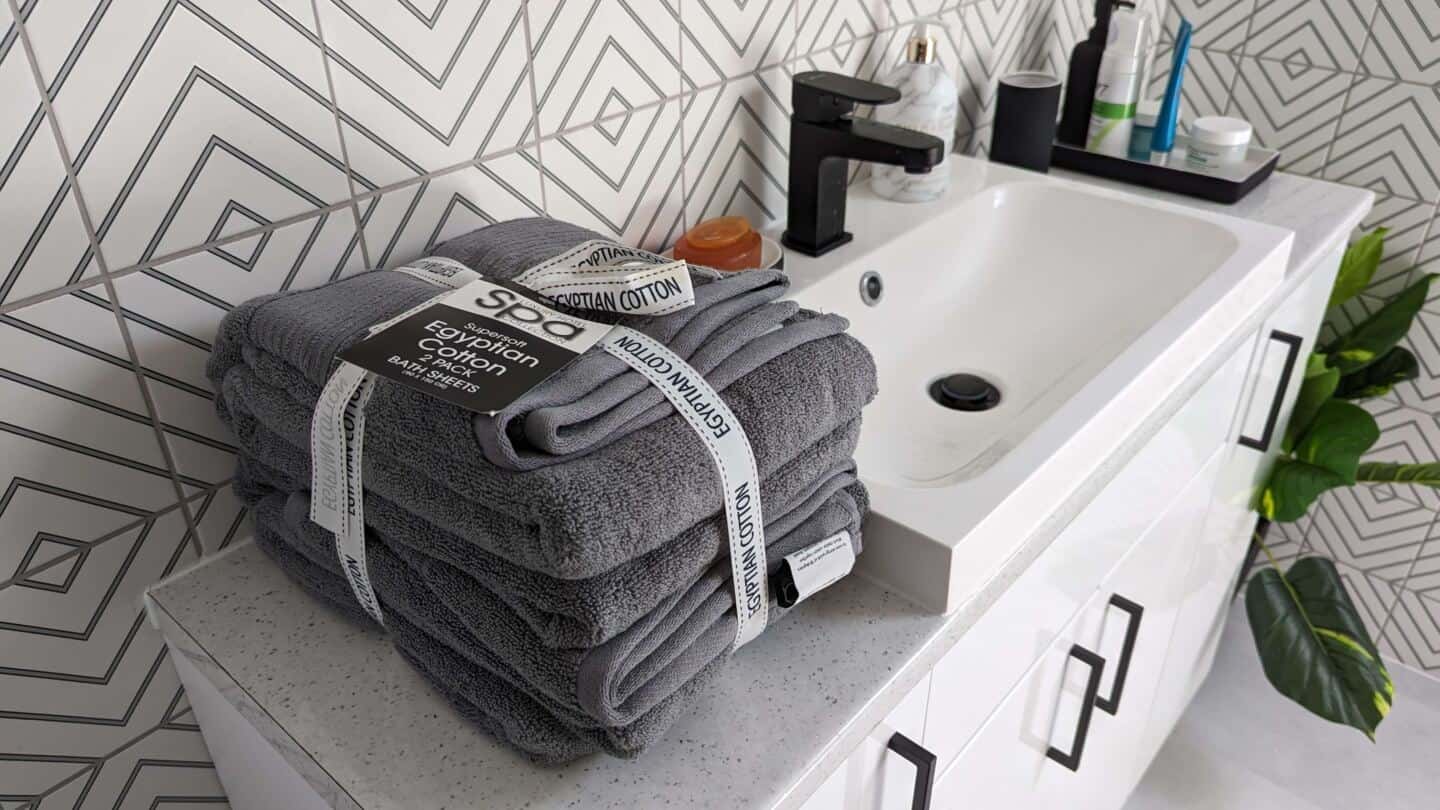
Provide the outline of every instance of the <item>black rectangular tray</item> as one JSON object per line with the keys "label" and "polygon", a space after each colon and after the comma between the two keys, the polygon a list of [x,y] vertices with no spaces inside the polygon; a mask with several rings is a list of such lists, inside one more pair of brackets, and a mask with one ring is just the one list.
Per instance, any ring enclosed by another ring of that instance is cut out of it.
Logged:
{"label": "black rectangular tray", "polygon": [[1281,155],[1278,151],[1251,146],[1244,161],[1236,166],[1210,173],[1195,171],[1186,167],[1186,147],[1183,139],[1177,138],[1176,148],[1165,166],[1086,151],[1082,148],[1057,142],[1052,149],[1052,166],[1155,189],[1227,204],[1234,204],[1242,199],[1272,174]]}

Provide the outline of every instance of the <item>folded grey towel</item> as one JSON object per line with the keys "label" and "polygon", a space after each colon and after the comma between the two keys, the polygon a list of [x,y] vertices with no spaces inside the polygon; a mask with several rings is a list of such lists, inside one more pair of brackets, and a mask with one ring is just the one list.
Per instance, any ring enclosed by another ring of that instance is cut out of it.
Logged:
{"label": "folded grey towel", "polygon": [[[662,394],[620,360],[600,350],[592,350],[494,416],[464,414],[479,448],[494,465],[520,470],[559,463],[573,455],[591,452],[675,412]],[[324,384],[336,354],[364,336],[368,327],[438,294],[438,287],[406,274],[374,270],[316,288],[255,298],[235,308],[222,320],[208,371],[217,391],[227,369],[241,362],[244,349],[279,357],[315,387]],[[812,317],[779,329],[798,312],[794,302],[778,302],[789,282],[778,270],[722,274],[698,268],[691,271],[697,287],[694,306],[660,317],[601,318],[620,322],[654,337],[689,362],[719,389],[804,341],[843,331],[847,321],[836,315]],[[446,242],[435,253],[459,260],[490,278],[507,279],[597,234],[550,219],[526,219],[497,224]],[[455,407],[397,385],[379,385],[369,408],[383,420],[394,405],[415,424],[458,429]],[[390,401],[396,391],[407,392],[403,404]],[[456,441],[456,449],[467,453],[477,449]]]}
{"label": "folded grey towel", "polygon": [[[723,520],[722,488],[704,443],[678,413],[569,462],[521,472],[502,469],[444,439],[461,435],[472,414],[399,386],[390,386],[392,410],[366,413],[364,485],[413,513],[517,565],[560,578],[590,578],[657,549],[705,519]],[[842,425],[854,420],[876,391],[873,358],[857,341],[842,333],[804,343],[735,381],[721,394],[749,435],[762,483]],[[267,367],[268,382],[243,360],[227,369],[220,384],[219,411],[253,455],[303,481],[308,479],[309,424],[320,388],[279,363]],[[819,479],[823,468],[799,478]]]}
{"label": "folded grey towel", "polygon": [[[545,647],[590,647],[614,637],[674,593],[688,586],[725,553],[727,529],[722,516],[706,518],[655,550],[594,577],[578,580],[559,579],[518,566],[443,528],[436,526],[371,489],[365,493],[366,523],[381,535],[451,564],[497,595],[526,623]],[[854,481],[853,450],[859,427],[858,419],[845,424],[762,481],[766,537],[781,536],[811,517],[834,493]],[[277,459],[282,467],[305,463],[299,452],[283,444],[277,453],[251,441],[252,429],[242,419],[239,433],[243,450],[236,482],[242,497],[252,504],[272,490],[298,493],[308,489],[308,476],[290,474],[266,462]]]}
{"label": "folded grey towel", "polygon": [[[387,623],[387,633],[400,652],[457,711],[480,729],[543,764],[562,764],[599,751],[620,757],[633,757],[661,737],[694,697],[722,670],[724,660],[717,660],[637,722],[619,729],[570,728],[528,694],[502,677],[476,666],[393,611]],[[313,563],[270,533],[256,533],[255,542],[300,586],[357,624],[373,628],[373,622],[355,603],[344,581]]]}
{"label": "folded grey towel", "polygon": [[[578,729],[624,728],[638,723],[729,651],[736,629],[728,566],[718,563],[686,589],[671,596],[619,636],[594,648],[567,650],[541,649],[530,630],[491,591],[449,564],[392,541],[372,530],[367,535],[367,558],[375,590],[389,616],[395,612],[469,661],[526,693],[567,726]],[[274,493],[256,503],[257,533],[284,543],[330,573],[337,587],[347,588],[335,557],[331,535],[307,520],[308,502],[303,495]],[[853,478],[847,488],[837,491],[811,518],[769,543],[771,572],[778,568],[781,558],[842,530],[849,531],[858,551],[860,522],[865,508],[865,491]]]}

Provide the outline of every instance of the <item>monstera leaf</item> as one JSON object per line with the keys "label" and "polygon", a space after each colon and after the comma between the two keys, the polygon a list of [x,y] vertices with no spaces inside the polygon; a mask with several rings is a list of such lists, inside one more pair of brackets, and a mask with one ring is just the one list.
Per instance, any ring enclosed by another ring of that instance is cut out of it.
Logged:
{"label": "monstera leaf", "polygon": [[1440,463],[1419,463],[1411,464],[1369,462],[1358,465],[1356,481],[1368,483],[1390,483],[1409,484],[1434,487],[1440,487]]}
{"label": "monstera leaf", "polygon": [[1419,281],[1407,288],[1349,333],[1339,337],[1325,348],[1331,366],[1339,369],[1342,375],[1350,374],[1375,362],[1393,348],[1408,332],[1413,320],[1426,300],[1433,275],[1427,275]]}
{"label": "monstera leaf", "polygon": [[1374,417],[1358,405],[1340,400],[1330,399],[1322,404],[1294,448],[1294,459],[1334,472],[1348,484],[1353,484],[1360,457],[1379,439],[1379,429]]}
{"label": "monstera leaf", "polygon": [[1349,484],[1343,476],[1324,468],[1287,458],[1281,458],[1276,463],[1260,496],[1259,510],[1266,519],[1278,522],[1291,522],[1301,519],[1317,497],[1328,489]]}
{"label": "monstera leaf", "polygon": [[1308,359],[1305,375],[1285,435],[1282,439],[1282,450],[1287,453],[1291,452],[1299,438],[1310,425],[1323,404],[1334,395],[1341,381],[1340,371],[1328,366],[1328,357],[1322,354],[1312,353]]}
{"label": "monstera leaf", "polygon": [[1391,391],[1395,384],[1417,378],[1419,373],[1418,361],[1410,351],[1400,346],[1396,346],[1372,364],[1339,378],[1339,384],[1333,392],[1336,397],[1349,400],[1365,399],[1383,396]]}
{"label": "monstera leaf", "polygon": [[1358,729],[1373,741],[1376,730],[1389,711],[1393,700],[1393,683],[1332,561],[1310,556],[1296,562],[1284,576],[1275,567],[1259,571],[1248,584],[1245,601],[1248,619],[1267,679],[1280,692],[1320,717]]}
{"label": "monstera leaf", "polygon": [[1383,257],[1384,239],[1389,230],[1381,227],[1355,240],[1345,251],[1327,308],[1333,308],[1352,298],[1367,288]]}

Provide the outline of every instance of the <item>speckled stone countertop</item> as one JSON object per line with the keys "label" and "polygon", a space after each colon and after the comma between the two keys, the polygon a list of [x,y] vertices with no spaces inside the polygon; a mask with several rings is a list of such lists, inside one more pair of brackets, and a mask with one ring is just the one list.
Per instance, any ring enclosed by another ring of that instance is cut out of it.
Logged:
{"label": "speckled stone countertop", "polygon": [[[929,615],[856,575],[835,584],[748,646],[657,747],[633,762],[597,756],[563,768],[537,768],[469,726],[410,669],[379,632],[342,619],[295,587],[254,545],[245,542],[150,590],[146,608],[172,648],[200,670],[331,806],[343,808],[619,808],[792,808],[798,806],[999,597],[1070,520],[1209,375],[1201,369],[1192,388],[1178,391],[1135,431],[1125,451],[1101,465],[1088,483],[1032,537],[1019,539],[1003,571],[977,586],[961,611],[946,617]],[[1286,287],[1299,282],[1318,260],[1340,246],[1370,208],[1372,196],[1364,191],[1279,173],[1238,206],[1218,206],[1137,190],[1297,231]],[[1266,306],[1233,337],[1235,346],[1269,314]],[[737,699],[746,693],[763,695],[760,701]]]}

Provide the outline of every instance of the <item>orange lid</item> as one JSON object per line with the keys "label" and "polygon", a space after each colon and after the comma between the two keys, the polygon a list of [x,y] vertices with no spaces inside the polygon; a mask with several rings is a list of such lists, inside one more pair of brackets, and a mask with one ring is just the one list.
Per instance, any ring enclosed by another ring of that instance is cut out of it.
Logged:
{"label": "orange lid", "polygon": [[718,250],[738,243],[752,232],[750,224],[744,216],[724,216],[701,222],[685,234],[685,239],[694,248],[704,251]]}

